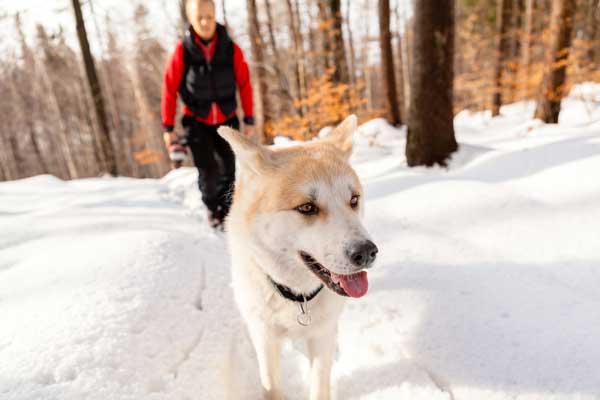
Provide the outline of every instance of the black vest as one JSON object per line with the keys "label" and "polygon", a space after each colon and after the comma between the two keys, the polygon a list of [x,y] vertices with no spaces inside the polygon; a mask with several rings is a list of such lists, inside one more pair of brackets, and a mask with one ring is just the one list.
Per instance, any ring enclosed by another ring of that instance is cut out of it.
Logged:
{"label": "black vest", "polygon": [[181,99],[194,115],[203,118],[208,116],[212,102],[216,102],[227,117],[237,109],[236,96],[236,83],[233,64],[234,54],[234,48],[233,43],[226,30],[221,24],[216,25],[217,43],[212,61],[208,63],[202,50],[196,42],[194,37],[193,28],[190,26],[183,40],[184,62],[184,72],[179,89]]}

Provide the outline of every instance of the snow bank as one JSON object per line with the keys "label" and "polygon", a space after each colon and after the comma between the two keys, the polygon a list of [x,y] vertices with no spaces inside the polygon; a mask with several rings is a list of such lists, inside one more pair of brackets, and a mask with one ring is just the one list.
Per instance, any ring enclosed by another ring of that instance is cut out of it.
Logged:
{"label": "snow bank", "polygon": [[[352,160],[364,183],[367,200],[366,223],[381,251],[378,264],[370,273],[370,292],[359,300],[349,301],[340,321],[339,356],[333,371],[334,391],[338,399],[590,400],[600,398],[600,234],[600,165],[599,86],[590,84],[574,89],[559,125],[551,126],[529,121],[530,102],[503,107],[501,118],[463,112],[456,117],[457,138],[461,146],[447,169],[407,168],[404,153],[405,133],[375,119],[360,127]],[[0,185],[0,399],[257,399],[259,390],[255,356],[230,294],[227,250],[224,238],[208,229],[193,170],[183,168],[157,180],[99,178],[67,182],[46,175]],[[287,345],[282,358],[286,399],[306,399],[308,364],[300,346]]]}

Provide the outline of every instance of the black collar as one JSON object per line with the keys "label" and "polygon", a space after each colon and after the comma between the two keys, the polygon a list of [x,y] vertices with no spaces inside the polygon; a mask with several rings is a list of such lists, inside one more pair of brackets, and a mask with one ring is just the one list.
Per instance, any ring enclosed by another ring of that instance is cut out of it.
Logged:
{"label": "black collar", "polygon": [[315,298],[322,289],[323,289],[324,285],[322,284],[316,289],[312,292],[308,294],[298,294],[288,287],[280,284],[274,281],[271,277],[267,275],[268,280],[272,283],[277,290],[281,296],[291,301],[300,303],[307,302]]}

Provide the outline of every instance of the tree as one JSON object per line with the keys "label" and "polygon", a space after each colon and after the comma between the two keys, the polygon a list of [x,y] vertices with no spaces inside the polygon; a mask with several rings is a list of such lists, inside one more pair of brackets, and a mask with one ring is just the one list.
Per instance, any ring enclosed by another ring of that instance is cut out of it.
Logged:
{"label": "tree", "polygon": [[587,33],[587,39],[591,42],[587,53],[588,61],[592,64],[591,68],[595,67],[597,51],[598,41],[598,35],[599,31],[598,26],[600,23],[600,0],[588,0],[587,11],[588,12],[587,17],[586,29]]}
{"label": "tree", "polygon": [[381,65],[383,80],[382,80],[386,97],[386,112],[389,123],[396,126],[401,124],[397,94],[396,89],[396,84],[393,54],[391,44],[390,19],[390,7],[389,0],[379,0],[378,8],[379,12],[380,35],[379,40],[381,52]]}
{"label": "tree", "polygon": [[411,79],[411,97],[408,121],[406,152],[408,166],[431,165],[437,164],[445,166],[448,158],[458,147],[454,134],[453,121],[453,65],[454,43],[454,0],[416,0],[414,19],[414,53],[412,58]]}
{"label": "tree", "polygon": [[[288,12],[290,32],[294,45],[294,59],[295,67],[294,69],[297,92],[297,98],[301,100],[306,97],[306,77],[304,63],[305,56],[304,51],[304,47],[300,31],[299,22],[296,16],[291,0],[286,0],[287,12]],[[302,107],[298,107],[298,111],[300,115],[304,115],[304,111]]]}
{"label": "tree", "polygon": [[189,24],[187,19],[186,6],[186,0],[179,0],[178,3],[178,7],[179,17],[177,21],[177,33],[179,37],[181,37],[185,34]]}
{"label": "tree", "polygon": [[512,16],[513,4],[513,0],[498,0],[497,14],[496,16],[497,26],[496,49],[494,73],[494,85],[492,105],[492,116],[498,116],[500,108],[502,104],[502,78],[506,65],[506,61],[509,51],[510,42],[508,32]]}
{"label": "tree", "polygon": [[285,70],[285,60],[280,51],[276,40],[275,25],[272,8],[270,0],[264,1],[267,18],[267,28],[269,35],[269,42],[272,55],[272,59],[269,64],[272,69],[272,74],[277,80],[276,88],[273,94],[277,96],[275,101],[271,101],[268,103],[275,108],[269,111],[277,115],[286,114],[293,106],[295,98],[291,92]]}
{"label": "tree", "polygon": [[[341,0],[319,0],[319,6],[320,24],[323,31],[323,45],[327,58],[326,68],[330,67],[330,61],[335,68],[333,76],[333,81],[337,83],[350,83],[348,65],[345,52],[345,47],[343,37],[342,25],[343,21],[341,13]],[[332,59],[329,59],[330,54]]]}
{"label": "tree", "polygon": [[341,13],[341,0],[330,0],[331,15],[333,19],[333,52],[336,70],[334,74],[334,81],[344,83],[350,83],[348,66],[345,49],[342,26],[343,20]]}
{"label": "tree", "polygon": [[522,57],[522,66],[524,78],[524,82],[523,87],[524,97],[527,98],[529,94],[528,85],[530,76],[531,68],[531,48],[532,40],[533,18],[533,11],[535,4],[535,0],[526,0],[525,13],[525,27],[523,48]]}
{"label": "tree", "polygon": [[106,172],[114,176],[118,174],[114,150],[110,140],[110,135],[105,110],[104,101],[98,77],[88,40],[79,0],[72,0],[72,4],[75,16],[77,33],[79,42],[81,49],[85,67],[86,74],[93,101],[98,124],[100,128],[100,140]]}
{"label": "tree", "polygon": [[408,82],[407,77],[408,73],[406,64],[405,49],[406,46],[403,44],[405,37],[401,31],[402,24],[401,19],[401,14],[399,10],[400,5],[398,3],[395,10],[396,20],[396,25],[397,29],[396,33],[397,47],[397,68],[396,66],[397,76],[398,98],[400,110],[400,119],[402,120],[406,118],[407,101],[408,100],[406,95],[408,92],[405,87]]}
{"label": "tree", "polygon": [[266,112],[270,109],[268,102],[266,77],[265,74],[263,49],[264,45],[260,31],[260,27],[257,14],[256,0],[247,0],[248,26],[248,31],[251,43],[253,80],[255,86],[256,84],[259,90],[255,90],[255,97],[257,100],[254,105],[254,111],[256,119],[256,131],[258,142],[264,142],[265,137],[264,132],[265,125],[269,123]]}
{"label": "tree", "polygon": [[225,0],[221,0],[221,7],[223,15],[223,20],[224,26],[228,27],[229,26],[227,18],[226,2]]}
{"label": "tree", "polygon": [[318,0],[319,20],[319,30],[321,34],[321,43],[322,59],[324,63],[324,70],[329,69],[332,65],[332,54],[329,33],[331,29],[331,20],[329,16],[327,0]]}
{"label": "tree", "polygon": [[68,88],[62,85],[57,84],[58,79],[53,79],[53,77],[60,77],[64,80],[64,74],[68,67],[68,62],[57,50],[50,45],[50,40],[43,26],[39,24],[36,27],[37,33],[38,45],[42,48],[44,55],[43,59],[37,63],[36,68],[38,72],[42,90],[47,94],[46,98],[49,103],[50,109],[55,118],[57,124],[56,131],[49,135],[54,136],[58,133],[58,145],[56,148],[64,160],[64,169],[62,176],[71,179],[78,178],[78,170],[73,149],[72,141],[73,137],[69,134],[68,117],[66,107],[61,107],[61,101],[64,102],[69,99],[69,95]]}
{"label": "tree", "polygon": [[576,0],[553,0],[550,32],[551,36],[551,44],[547,51],[544,74],[539,93],[535,117],[547,123],[558,123],[561,101],[566,92],[566,76],[576,4]]}
{"label": "tree", "polygon": [[[35,92],[31,83],[35,79],[31,79],[35,73],[35,60],[34,55],[27,43],[19,14],[15,14],[15,23],[23,61],[24,74],[19,74],[21,78],[16,77],[10,81],[13,97],[17,98],[19,102],[18,113],[27,129],[27,131],[31,144],[31,148],[39,164],[42,174],[49,171],[43,156],[37,135],[33,119],[28,113],[35,104],[32,98]],[[21,89],[17,91],[17,87]]]}

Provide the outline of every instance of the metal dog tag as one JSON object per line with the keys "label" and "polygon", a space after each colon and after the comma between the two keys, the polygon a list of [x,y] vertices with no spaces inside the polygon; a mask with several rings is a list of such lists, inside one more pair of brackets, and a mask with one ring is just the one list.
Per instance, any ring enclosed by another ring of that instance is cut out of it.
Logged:
{"label": "metal dog tag", "polygon": [[303,297],[304,301],[303,303],[299,303],[300,308],[300,312],[297,316],[297,321],[299,325],[304,326],[309,326],[311,323],[311,317],[308,309],[308,305],[305,297]]}
{"label": "metal dog tag", "polygon": [[302,326],[309,326],[311,323],[311,318],[310,314],[306,313],[299,313],[297,317],[297,322]]}

